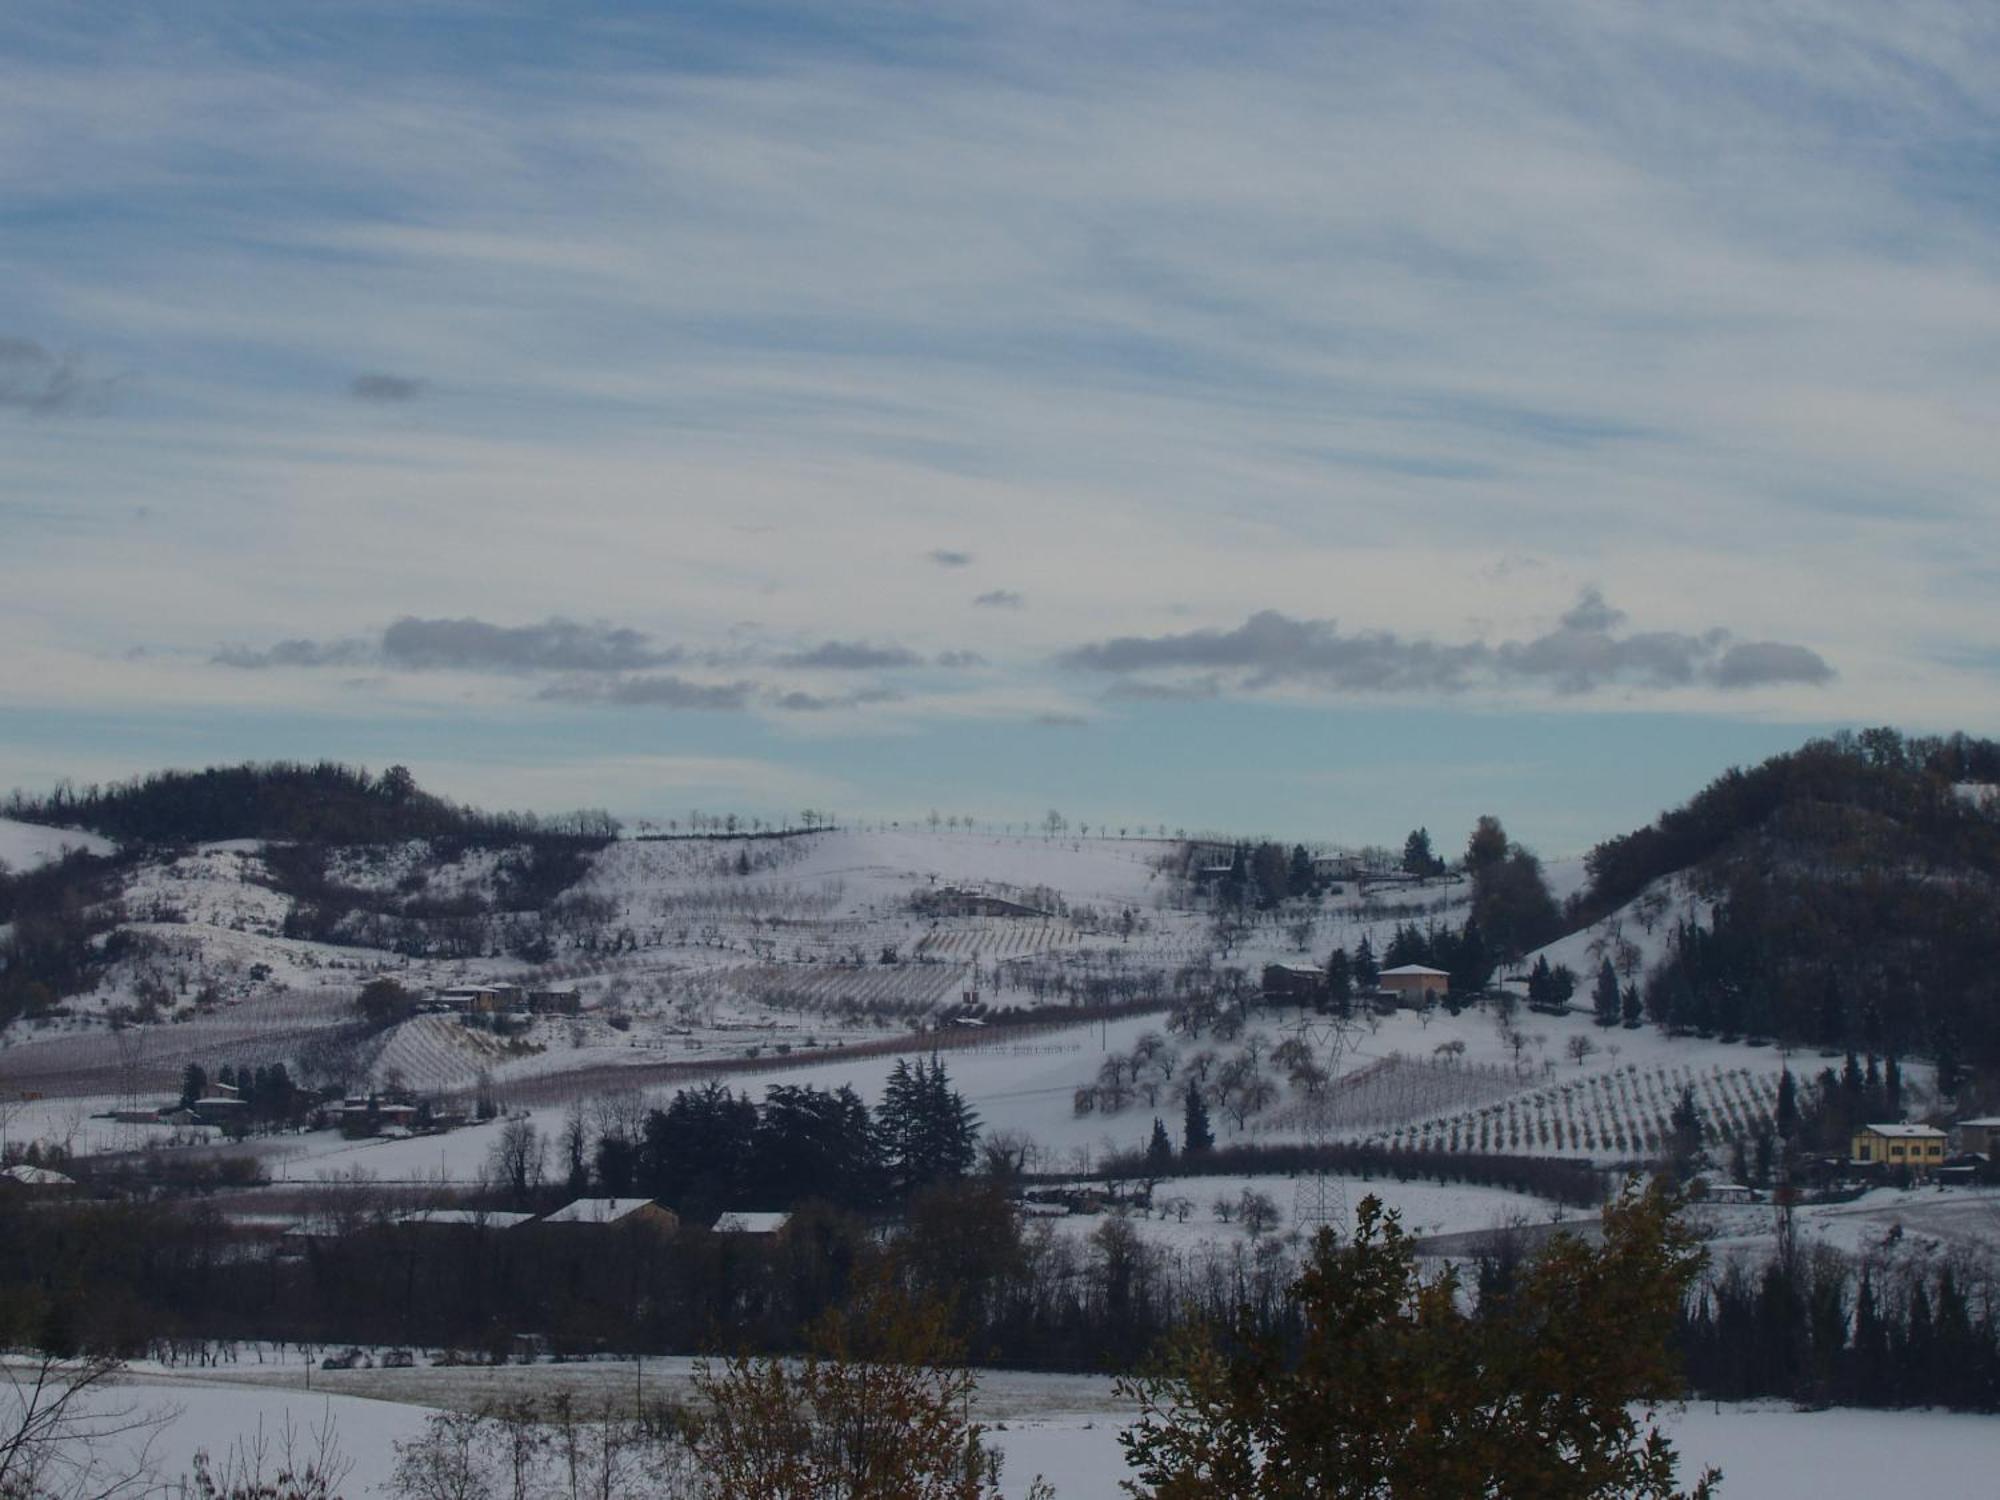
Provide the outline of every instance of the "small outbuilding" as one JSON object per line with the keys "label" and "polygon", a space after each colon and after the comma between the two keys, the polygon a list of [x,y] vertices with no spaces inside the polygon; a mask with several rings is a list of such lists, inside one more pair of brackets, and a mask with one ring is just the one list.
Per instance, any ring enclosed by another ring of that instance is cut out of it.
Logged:
{"label": "small outbuilding", "polygon": [[1274,963],[1263,967],[1261,983],[1262,996],[1266,1002],[1307,1004],[1319,1000],[1327,988],[1327,973],[1313,964]]}
{"label": "small outbuilding", "polygon": [[1959,1121],[1956,1127],[1959,1139],[1959,1149],[1964,1153],[1981,1155],[1991,1159],[2000,1157],[2000,1116],[1987,1116]]}
{"label": "small outbuilding", "polygon": [[666,1236],[678,1232],[679,1217],[650,1198],[580,1198],[538,1220],[540,1226],[586,1227],[643,1226]]}

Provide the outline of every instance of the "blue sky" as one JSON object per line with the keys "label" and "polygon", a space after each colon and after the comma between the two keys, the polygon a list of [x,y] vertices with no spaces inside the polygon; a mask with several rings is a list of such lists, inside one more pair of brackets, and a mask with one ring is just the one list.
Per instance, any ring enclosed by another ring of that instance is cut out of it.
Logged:
{"label": "blue sky", "polygon": [[1455,833],[1483,810],[1553,854],[1625,828],[1737,764],[1840,724],[1995,732],[1999,360],[2000,18],[1984,5],[1322,5],[614,6],[110,6],[28,5],[0,12],[0,787],[268,754],[408,761],[430,785],[483,802],[676,816],[695,806],[773,814],[815,802],[859,816],[1071,817],[1386,841],[1418,821]]}

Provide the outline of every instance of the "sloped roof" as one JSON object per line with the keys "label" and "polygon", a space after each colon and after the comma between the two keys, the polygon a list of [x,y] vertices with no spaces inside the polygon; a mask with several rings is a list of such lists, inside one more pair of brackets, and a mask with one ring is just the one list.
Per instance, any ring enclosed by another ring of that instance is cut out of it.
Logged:
{"label": "sloped roof", "polygon": [[510,1228],[533,1219],[531,1213],[459,1209],[428,1209],[403,1214],[396,1219],[396,1223],[432,1226],[482,1226],[498,1229]]}
{"label": "sloped roof", "polygon": [[1946,1134],[1943,1130],[1926,1125],[1899,1123],[1870,1123],[1863,1127],[1865,1131],[1889,1138],[1943,1139]]}
{"label": "sloped roof", "polygon": [[714,1226],[715,1233],[776,1234],[789,1222],[790,1214],[785,1212],[757,1211],[725,1212],[717,1220]]}
{"label": "sloped roof", "polygon": [[1450,977],[1447,971],[1420,964],[1411,963],[1379,971],[1380,977],[1405,976],[1423,976]]}
{"label": "sloped roof", "polygon": [[606,1224],[620,1221],[643,1209],[654,1207],[654,1200],[647,1198],[581,1198],[545,1216],[541,1222],[548,1224]]}
{"label": "sloped roof", "polygon": [[6,1170],[0,1176],[24,1185],[50,1187],[75,1185],[74,1179],[59,1172],[22,1163]]}

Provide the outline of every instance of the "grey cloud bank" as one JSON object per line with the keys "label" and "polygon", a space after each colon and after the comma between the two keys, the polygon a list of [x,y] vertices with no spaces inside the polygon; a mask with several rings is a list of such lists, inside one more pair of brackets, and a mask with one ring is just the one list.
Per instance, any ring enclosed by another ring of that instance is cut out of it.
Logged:
{"label": "grey cloud bank", "polygon": [[68,410],[109,390],[111,381],[86,375],[82,359],[74,354],[57,354],[33,339],[0,335],[0,409],[11,408],[46,414]]}
{"label": "grey cloud bank", "polygon": [[[1302,685],[1336,693],[1455,693],[1479,686],[1545,686],[1573,696],[1617,685],[1659,690],[1701,683],[1724,689],[1826,683],[1835,675],[1830,665],[1809,647],[1775,642],[1731,643],[1729,632],[1718,627],[1695,634],[1666,631],[1618,633],[1626,617],[1588,590],[1552,631],[1525,641],[1445,643],[1409,638],[1384,629],[1343,634],[1332,620],[1296,619],[1274,610],[1259,611],[1235,629],[1119,637],[1070,649],[1057,659],[1065,668],[1119,676],[1110,693],[1132,699],[1214,697],[1227,686],[1250,691],[1281,685]],[[1204,674],[1191,681],[1156,681],[1133,674],[1191,671]]]}
{"label": "grey cloud bank", "polygon": [[291,638],[264,649],[226,647],[212,657],[217,664],[240,668],[344,666],[367,662],[405,670],[448,670],[508,673],[542,672],[613,672],[676,664],[687,658],[680,648],[654,648],[645,634],[631,629],[552,618],[535,625],[508,627],[473,618],[432,619],[404,616],[390,624],[377,641],[353,638],[324,641]]}
{"label": "grey cloud bank", "polygon": [[581,677],[564,679],[543,689],[537,696],[545,701],[724,712],[740,712],[749,706],[755,685],[742,681],[718,684],[699,683],[669,673],[617,678]]}
{"label": "grey cloud bank", "polygon": [[379,372],[358,374],[350,383],[349,394],[357,400],[391,404],[412,401],[424,392],[426,383],[420,379]]}
{"label": "grey cloud bank", "polygon": [[777,664],[783,667],[842,671],[896,669],[918,666],[924,662],[922,657],[906,648],[894,646],[881,646],[865,641],[846,641],[828,640],[813,648],[777,657]]}

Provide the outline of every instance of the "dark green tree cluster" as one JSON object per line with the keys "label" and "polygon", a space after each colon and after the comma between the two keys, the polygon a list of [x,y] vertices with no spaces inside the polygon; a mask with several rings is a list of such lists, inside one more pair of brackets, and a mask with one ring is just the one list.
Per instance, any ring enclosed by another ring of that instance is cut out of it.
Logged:
{"label": "dark green tree cluster", "polygon": [[[1601,1248],[1565,1235],[1469,1306],[1453,1270],[1425,1276],[1395,1218],[1372,1196],[1361,1203],[1351,1240],[1322,1229],[1292,1293],[1299,1324],[1290,1335],[1271,1332],[1241,1313],[1221,1330],[1193,1330],[1173,1346],[1164,1375],[1133,1383],[1140,1419],[1120,1438],[1135,1476],[1131,1492],[1164,1500],[1292,1500],[1297,1497],[1491,1496],[1514,1500],[1661,1500],[1676,1496],[1677,1457],[1649,1409],[1680,1391],[1671,1342],[1681,1302],[1702,1260],[1674,1217],[1672,1199],[1657,1191],[1628,1197],[1605,1208]],[[1690,1493],[1708,1496],[1716,1476],[1704,1475]]]}
{"label": "dark green tree cluster", "polygon": [[1530,970],[1527,987],[1527,994],[1530,1006],[1558,1011],[1567,1007],[1577,987],[1577,975],[1565,964],[1551,965],[1545,956],[1539,956]]}
{"label": "dark green tree cluster", "polygon": [[1815,1406],[1833,1404],[1869,1407],[1930,1406],[1989,1412],[2000,1408],[2000,1326],[1989,1298],[1971,1296],[1953,1268],[1860,1269],[1836,1257],[1795,1257],[1791,1262],[1775,1257],[1760,1270],[1732,1263],[1693,1303],[1680,1336],[1693,1389],[1712,1399],[1781,1398]]}
{"label": "dark green tree cluster", "polygon": [[1446,862],[1435,854],[1428,828],[1420,827],[1411,831],[1405,841],[1400,867],[1404,873],[1423,878],[1428,878],[1443,874],[1447,868]]}
{"label": "dark green tree cluster", "polygon": [[1498,819],[1489,815],[1481,817],[1469,840],[1464,863],[1472,881],[1471,912],[1493,954],[1502,961],[1513,961],[1554,939],[1562,928],[1562,916],[1549,890],[1540,861],[1534,853],[1518,843],[1510,843]]}
{"label": "dark green tree cluster", "polygon": [[1239,844],[1233,849],[1230,867],[1217,884],[1218,899],[1227,906],[1240,907],[1254,904],[1259,910],[1272,910],[1289,899],[1317,896],[1322,888],[1310,855],[1303,845],[1294,845],[1288,852],[1281,844],[1269,841]]}
{"label": "dark green tree cluster", "polygon": [[108,965],[129,952],[127,940],[117,930],[124,914],[117,900],[124,859],[100,857],[77,851],[35,869],[11,873],[0,867],[0,1027],[18,1018],[47,1013],[66,995],[90,988]]}
{"label": "dark green tree cluster", "polygon": [[[1935,1056],[1955,1088],[1967,1073],[2000,1073],[2000,929],[1989,916],[2000,895],[2000,819],[1959,793],[1957,783],[1982,778],[2000,759],[2000,744],[1967,738],[1909,740],[1889,729],[1813,741],[1751,770],[1729,772],[1684,806],[1637,832],[1602,844],[1590,854],[1591,887],[1569,912],[1572,922],[1595,920],[1672,874],[1705,898],[1711,913],[1676,930],[1667,964],[1647,989],[1646,1005],[1666,1025],[1724,1035],[1762,1036],[1816,1047]],[[1871,1015],[1881,1034],[1872,1045],[1863,1032]]]}
{"label": "dark green tree cluster", "polygon": [[492,815],[456,805],[422,790],[406,767],[396,766],[379,776],[341,763],[273,761],[191,771],[170,770],[79,791],[64,785],[42,798],[14,792],[5,805],[5,816],[32,822],[85,828],[130,845],[175,845],[241,838],[355,844],[455,835],[502,841],[543,835],[604,840],[615,836],[618,824],[605,813],[590,811],[543,819],[521,814]]}
{"label": "dark green tree cluster", "polygon": [[1456,930],[1434,924],[1422,928],[1411,922],[1399,925],[1384,951],[1381,962],[1382,968],[1394,968],[1409,964],[1420,964],[1445,971],[1450,975],[1450,991],[1456,996],[1478,995],[1490,982],[1497,961],[1476,916],[1468,916],[1464,926]]}
{"label": "dark green tree cluster", "polygon": [[955,1089],[939,1059],[897,1062],[876,1112],[848,1086],[831,1091],[796,1085],[772,1086],[760,1104],[717,1083],[677,1092],[666,1108],[649,1112],[638,1141],[612,1134],[599,1139],[595,1159],[597,1179],[608,1193],[638,1192],[667,1203],[684,1216],[702,1222],[730,1209],[788,1209],[807,1199],[820,1199],[846,1209],[865,1210],[903,1199],[934,1183],[961,1180],[975,1165],[979,1133],[978,1118]]}
{"label": "dark green tree cluster", "polygon": [[191,1108],[196,1102],[214,1092],[213,1085],[233,1090],[242,1103],[244,1124],[281,1124],[296,1120],[320,1102],[319,1096],[296,1085],[283,1061],[256,1067],[224,1064],[212,1078],[200,1064],[190,1062],[185,1066],[178,1103],[183,1108]]}

